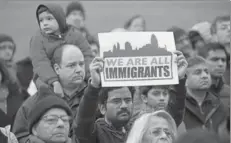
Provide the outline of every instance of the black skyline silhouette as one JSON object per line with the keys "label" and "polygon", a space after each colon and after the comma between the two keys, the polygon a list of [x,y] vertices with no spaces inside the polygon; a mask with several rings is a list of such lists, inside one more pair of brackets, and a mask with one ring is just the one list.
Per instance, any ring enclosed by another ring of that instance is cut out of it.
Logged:
{"label": "black skyline silhouette", "polygon": [[153,34],[151,35],[150,44],[147,44],[142,47],[138,49],[137,46],[134,50],[132,47],[131,43],[129,42],[125,42],[125,49],[120,49],[120,45],[117,41],[117,44],[114,45],[112,51],[111,50],[107,51],[104,52],[104,57],[132,57],[149,56],[161,56],[172,55],[172,53],[168,51],[166,46],[166,44],[164,48],[160,48],[158,44],[158,41],[155,35]]}

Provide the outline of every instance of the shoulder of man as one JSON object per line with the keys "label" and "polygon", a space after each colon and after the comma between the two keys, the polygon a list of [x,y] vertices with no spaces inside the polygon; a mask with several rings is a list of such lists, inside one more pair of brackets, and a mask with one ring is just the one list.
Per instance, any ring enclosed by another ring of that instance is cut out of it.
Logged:
{"label": "shoulder of man", "polygon": [[37,101],[38,95],[36,94],[33,96],[31,96],[27,98],[21,106],[20,108],[22,108],[27,115],[25,116],[27,117],[32,107]]}

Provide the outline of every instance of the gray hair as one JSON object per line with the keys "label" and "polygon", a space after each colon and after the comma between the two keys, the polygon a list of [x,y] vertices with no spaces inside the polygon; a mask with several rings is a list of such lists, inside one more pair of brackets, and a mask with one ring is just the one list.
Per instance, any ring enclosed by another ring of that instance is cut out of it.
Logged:
{"label": "gray hair", "polygon": [[170,126],[171,127],[171,131],[173,134],[174,138],[178,137],[177,136],[177,129],[176,124],[174,120],[171,115],[167,112],[163,110],[159,110],[159,111],[144,114],[134,122],[132,129],[131,129],[127,139],[126,143],[142,143],[142,139],[144,135],[144,134],[149,126],[149,120],[154,117],[160,117],[166,120]]}

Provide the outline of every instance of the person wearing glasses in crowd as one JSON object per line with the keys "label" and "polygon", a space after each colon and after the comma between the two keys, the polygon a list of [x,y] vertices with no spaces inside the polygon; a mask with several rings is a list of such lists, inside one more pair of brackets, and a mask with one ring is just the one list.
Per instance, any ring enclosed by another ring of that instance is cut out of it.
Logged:
{"label": "person wearing glasses in crowd", "polygon": [[71,143],[71,139],[68,136],[70,128],[70,122],[72,117],[72,113],[70,108],[66,102],[64,100],[57,96],[51,93],[47,95],[45,94],[41,95],[40,100],[33,106],[29,115],[29,129],[30,135],[34,138],[35,138],[33,142],[37,142],[36,141],[37,138],[39,143],[45,142],[43,143]]}

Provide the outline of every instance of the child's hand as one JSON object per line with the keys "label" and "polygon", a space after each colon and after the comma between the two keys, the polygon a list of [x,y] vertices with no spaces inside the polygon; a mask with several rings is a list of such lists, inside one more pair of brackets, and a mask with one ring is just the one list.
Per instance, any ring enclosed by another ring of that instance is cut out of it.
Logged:
{"label": "child's hand", "polygon": [[55,81],[53,84],[54,93],[60,96],[60,97],[64,97],[64,94],[63,89],[60,83],[61,82]]}

